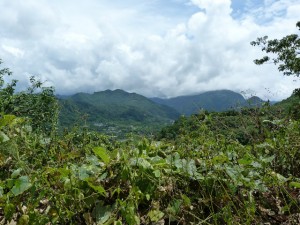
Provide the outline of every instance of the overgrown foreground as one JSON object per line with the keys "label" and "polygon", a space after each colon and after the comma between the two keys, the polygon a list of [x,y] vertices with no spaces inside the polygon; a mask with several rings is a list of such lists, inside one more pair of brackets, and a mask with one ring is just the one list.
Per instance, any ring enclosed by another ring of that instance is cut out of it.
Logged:
{"label": "overgrown foreground", "polygon": [[229,131],[223,134],[212,127],[218,127],[214,118],[209,113],[191,117],[192,123],[177,127],[177,134],[175,140],[167,139],[156,141],[139,138],[121,142],[113,141],[101,134],[87,131],[73,130],[58,136],[53,126],[50,133],[33,129],[30,120],[6,114],[0,117],[0,224],[68,224],[247,224],[300,224],[300,123],[296,120],[265,120],[262,116],[253,118],[259,126],[260,137],[243,145]]}

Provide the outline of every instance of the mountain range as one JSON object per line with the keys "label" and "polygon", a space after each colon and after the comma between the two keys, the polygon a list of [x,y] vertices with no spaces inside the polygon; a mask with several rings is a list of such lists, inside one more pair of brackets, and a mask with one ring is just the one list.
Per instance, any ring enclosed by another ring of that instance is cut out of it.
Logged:
{"label": "mountain range", "polygon": [[257,97],[252,97],[248,102],[241,94],[228,90],[222,90],[205,92],[200,94],[188,96],[181,96],[167,99],[157,98],[147,98],[141,95],[134,93],[129,93],[118,88],[117,90],[109,90],[97,92],[92,94],[84,93],[79,93],[69,96],[58,96],[61,108],[60,117],[60,123],[61,127],[71,127],[75,124],[88,126],[93,129],[107,133],[120,133],[124,131],[147,131],[151,132],[156,129],[171,123],[181,115],[190,115],[198,112],[202,109],[210,111],[224,111],[246,106],[250,104],[255,105],[260,105],[263,101]]}

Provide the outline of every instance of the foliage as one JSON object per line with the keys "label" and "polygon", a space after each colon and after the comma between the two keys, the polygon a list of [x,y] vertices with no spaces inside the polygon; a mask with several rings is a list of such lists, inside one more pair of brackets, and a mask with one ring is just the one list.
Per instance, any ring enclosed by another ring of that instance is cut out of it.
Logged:
{"label": "foliage", "polygon": [[[269,56],[265,56],[261,59],[256,59],[254,62],[259,65],[267,62],[271,61],[275,64],[279,64],[278,69],[288,76],[293,75],[299,77],[300,75],[300,60],[299,56],[300,52],[300,37],[296,34],[291,34],[279,40],[278,39],[268,40],[268,37],[266,36],[259,38],[255,41],[251,42],[251,45],[256,46],[261,46],[263,51],[267,53],[272,53],[276,55],[276,57],[271,59]],[[296,26],[300,29],[300,20]]]}
{"label": "foliage", "polygon": [[[251,45],[256,46],[260,46],[264,52],[275,56],[272,58],[269,56],[264,56],[263,58],[254,60],[255,64],[260,65],[270,61],[276,65],[278,64],[278,70],[282,72],[285,75],[290,76],[292,75],[298,77],[300,76],[300,40],[299,35],[295,34],[291,34],[286,36],[279,40],[278,39],[268,40],[268,36],[261,37],[256,40],[251,42]],[[300,96],[300,89],[298,88],[294,90],[294,94]],[[300,21],[298,21],[296,25],[300,31]]]}
{"label": "foliage", "polygon": [[[44,87],[42,82],[36,79],[32,76],[30,79],[31,86],[27,90],[16,93],[15,90],[17,84],[17,80],[12,80],[10,84],[5,82],[5,77],[11,76],[13,74],[6,68],[0,70],[0,112],[3,114],[12,114],[21,117],[28,117],[31,121],[31,125],[34,130],[40,130],[50,132],[53,124],[57,122],[57,118],[58,108],[57,101],[54,95],[54,89],[51,87]],[[1,66],[1,60],[0,63]]]}
{"label": "foliage", "polygon": [[176,140],[182,135],[186,135],[187,132],[193,135],[199,135],[198,130],[201,123],[204,123],[208,127],[210,131],[216,134],[225,136],[229,139],[236,140],[244,145],[257,143],[264,140],[269,125],[264,123],[265,120],[271,120],[282,119],[286,114],[283,113],[281,107],[273,107],[267,102],[259,106],[250,108],[246,107],[239,110],[232,110],[216,113],[217,112],[200,111],[199,114],[195,114],[188,117],[183,116],[174,123],[173,125],[164,127],[157,136],[158,139]]}
{"label": "foliage", "polygon": [[[155,141],[142,138],[118,142],[98,133],[85,130],[74,130],[63,133],[62,136],[51,136],[41,133],[32,132],[29,122],[13,115],[4,115],[0,120],[1,141],[0,148],[0,217],[4,225],[14,220],[20,224],[157,224],[179,223],[230,224],[256,224],[269,222],[273,224],[279,224],[288,221],[300,211],[298,203],[300,169],[299,164],[300,123],[296,121],[272,119],[265,122],[265,138],[251,144],[242,145],[234,139],[215,130],[210,126],[218,117],[204,111],[201,115],[191,116],[198,121],[188,122],[190,118],[182,117],[184,127],[177,126],[179,133],[174,141]],[[239,115],[239,111],[218,114],[224,117]]]}
{"label": "foliage", "polygon": [[279,111],[280,111],[286,115],[288,115],[290,118],[298,120],[300,119],[300,95],[293,93],[290,97],[280,102],[275,104],[274,107],[275,108]]}

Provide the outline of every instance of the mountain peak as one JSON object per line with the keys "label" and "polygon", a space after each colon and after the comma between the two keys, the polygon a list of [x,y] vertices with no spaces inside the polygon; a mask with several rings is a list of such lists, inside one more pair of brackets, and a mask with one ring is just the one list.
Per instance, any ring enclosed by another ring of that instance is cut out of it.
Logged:
{"label": "mountain peak", "polygon": [[247,99],[248,104],[250,104],[250,106],[261,106],[264,102],[262,99],[256,96],[253,96]]}

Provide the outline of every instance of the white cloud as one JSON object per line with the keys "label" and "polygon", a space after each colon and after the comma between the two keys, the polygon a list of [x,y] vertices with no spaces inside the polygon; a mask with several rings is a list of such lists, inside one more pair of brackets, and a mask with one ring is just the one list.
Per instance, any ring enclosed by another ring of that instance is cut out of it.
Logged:
{"label": "white cloud", "polygon": [[[298,84],[280,74],[273,65],[255,66],[253,60],[262,55],[260,49],[250,46],[250,42],[260,36],[268,35],[272,38],[279,38],[288,34],[297,32],[295,25],[297,21],[300,4],[299,0],[267,0],[258,7],[249,7],[242,17],[232,18],[231,0],[192,0],[190,6],[187,1],[163,0],[152,1],[130,0],[115,2],[104,0],[74,1],[64,0],[44,1],[32,0],[24,2],[20,0],[13,1],[1,0],[0,7],[4,9],[0,16],[0,56],[15,73],[17,78],[23,82],[28,73],[37,75],[56,87],[57,92],[64,94],[82,91],[90,92],[118,88],[151,96],[172,96],[196,93],[209,90],[219,89],[246,90],[251,89],[262,97],[282,98],[287,97]],[[271,97],[266,89],[277,94]],[[182,13],[182,7],[186,7],[186,13]],[[165,10],[168,5],[170,10]]]}
{"label": "white cloud", "polygon": [[2,45],[3,50],[7,52],[8,53],[9,53],[15,57],[20,58],[24,56],[24,51],[23,51],[20,49],[15,47],[4,45]]}

